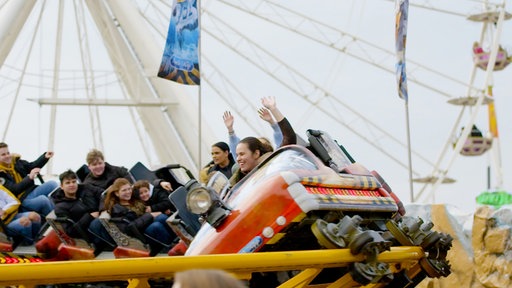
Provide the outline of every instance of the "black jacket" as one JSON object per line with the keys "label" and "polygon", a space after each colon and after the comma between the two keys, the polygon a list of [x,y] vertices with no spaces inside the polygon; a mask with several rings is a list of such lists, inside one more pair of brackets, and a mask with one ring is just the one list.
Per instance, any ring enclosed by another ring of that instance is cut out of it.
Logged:
{"label": "black jacket", "polygon": [[137,215],[137,213],[125,206],[119,204],[115,204],[112,209],[110,213],[111,218],[110,221],[114,222],[122,232],[127,234],[133,236],[131,232],[127,230],[128,225],[132,224],[142,233],[154,220],[151,214],[146,212],[141,215]]}
{"label": "black jacket", "polygon": [[133,183],[133,179],[131,175],[128,170],[124,167],[111,165],[105,162],[105,169],[103,174],[98,177],[96,177],[90,172],[86,177],[83,182],[85,184],[90,184],[101,188],[105,190],[118,178],[124,178]]}
{"label": "black jacket", "polygon": [[65,231],[69,236],[81,238],[86,232],[90,222],[95,218],[89,214],[92,212],[99,211],[99,207],[101,196],[103,189],[87,184],[79,184],[77,192],[76,199],[66,198],[63,190],[59,188],[54,192],[52,193],[51,198],[55,205],[55,213],[58,218],[69,219],[73,221],[66,221],[62,222]]}
{"label": "black jacket", "polygon": [[34,190],[37,186],[33,180],[29,178],[30,171],[34,168],[41,168],[50,160],[45,157],[46,152],[45,152],[33,162],[29,162],[19,158],[22,156],[14,154],[13,156],[14,160],[14,170],[18,172],[23,179],[18,183],[16,183],[14,177],[5,170],[0,169],[0,183],[2,182],[3,186],[5,187],[15,195],[22,201],[30,192]]}
{"label": "black jacket", "polygon": [[170,209],[171,213],[176,211],[176,209],[170,201],[168,197],[170,193],[166,190],[161,187],[159,183],[163,180],[157,179],[153,184],[153,191],[151,197],[145,203],[146,206],[150,206],[152,212],[161,212],[167,215],[166,211]]}

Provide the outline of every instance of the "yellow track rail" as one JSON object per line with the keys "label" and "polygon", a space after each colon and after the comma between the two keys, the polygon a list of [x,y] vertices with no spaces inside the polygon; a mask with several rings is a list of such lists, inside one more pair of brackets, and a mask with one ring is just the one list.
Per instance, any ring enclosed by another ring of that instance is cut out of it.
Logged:
{"label": "yellow track rail", "polygon": [[[331,249],[326,250],[275,252],[264,252],[244,254],[227,254],[217,255],[135,258],[104,260],[50,262],[0,265],[0,286],[17,285],[21,287],[31,287],[42,284],[76,283],[121,280],[130,282],[128,287],[149,287],[147,279],[166,278],[172,278],[175,272],[196,268],[205,268],[222,269],[232,273],[242,279],[249,279],[252,272],[303,270],[299,274],[279,287],[314,287],[307,284],[324,268],[343,267],[355,262],[365,261],[363,255],[352,255],[348,249]],[[393,247],[389,250],[378,255],[378,261],[397,264],[391,265],[393,270],[400,270],[406,268],[417,267],[417,261],[426,255],[420,247]],[[328,286],[313,286],[316,287],[352,287],[357,286],[348,274]],[[374,284],[367,287],[378,287]]]}

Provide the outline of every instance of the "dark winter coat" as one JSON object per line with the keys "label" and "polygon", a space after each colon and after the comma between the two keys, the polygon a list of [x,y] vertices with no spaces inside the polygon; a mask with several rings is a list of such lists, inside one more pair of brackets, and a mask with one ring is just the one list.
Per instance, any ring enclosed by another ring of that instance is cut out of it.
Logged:
{"label": "dark winter coat", "polygon": [[72,221],[61,222],[68,236],[81,238],[86,235],[89,224],[95,218],[89,214],[92,212],[99,211],[101,195],[104,189],[88,184],[79,184],[76,196],[76,199],[66,198],[63,190],[59,188],[54,192],[52,193],[51,198],[55,205],[55,213],[57,217],[72,220]]}
{"label": "dark winter coat", "polygon": [[138,230],[140,234],[152,223],[154,219],[152,215],[146,212],[140,215],[136,212],[128,207],[120,204],[114,204],[114,205],[110,212],[111,217],[110,221],[114,222],[121,231],[122,232],[135,237],[132,232],[127,230],[127,227],[131,224],[135,226]]}
{"label": "dark winter coat", "polygon": [[161,187],[160,184],[161,180],[155,180],[153,190],[151,197],[145,203],[146,206],[150,206],[152,212],[161,212],[170,215],[167,213],[169,209],[171,213],[176,211],[176,209],[169,199],[168,197],[170,193],[166,190]]}
{"label": "dark winter coat", "polygon": [[118,178],[125,178],[133,184],[133,179],[131,175],[128,170],[124,167],[117,166],[111,165],[105,162],[105,169],[103,174],[97,177],[90,172],[86,177],[83,182],[85,184],[90,184],[101,188],[105,190]]}
{"label": "dark winter coat", "polygon": [[14,166],[14,170],[23,178],[20,182],[16,183],[14,176],[7,172],[8,171],[0,168],[0,183],[10,191],[22,201],[30,192],[34,190],[37,186],[33,180],[29,178],[30,171],[35,168],[41,168],[47,163],[49,159],[45,157],[46,151],[38,158],[35,161],[31,162],[21,159],[21,156],[17,154],[12,154]]}

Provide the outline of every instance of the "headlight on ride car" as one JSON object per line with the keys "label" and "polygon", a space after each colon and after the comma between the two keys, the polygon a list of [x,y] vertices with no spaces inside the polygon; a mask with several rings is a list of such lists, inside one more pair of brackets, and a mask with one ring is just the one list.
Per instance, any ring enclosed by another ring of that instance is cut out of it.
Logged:
{"label": "headlight on ride car", "polygon": [[211,206],[212,206],[213,200],[207,188],[200,186],[199,187],[195,187],[190,191],[188,192],[186,202],[188,210],[196,214],[202,214],[207,213]]}

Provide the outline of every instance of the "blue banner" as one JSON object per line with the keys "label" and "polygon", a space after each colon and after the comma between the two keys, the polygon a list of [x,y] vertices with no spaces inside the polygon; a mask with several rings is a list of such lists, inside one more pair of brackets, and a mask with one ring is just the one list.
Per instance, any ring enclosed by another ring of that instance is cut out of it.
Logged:
{"label": "blue banner", "polygon": [[199,23],[199,16],[196,0],[174,0],[169,26],[166,43],[158,74],[159,77],[180,83],[190,85],[200,85],[199,55],[199,38],[200,34]]}
{"label": "blue banner", "polygon": [[409,0],[396,0],[396,18],[395,29],[396,51],[397,56],[396,73],[398,88],[399,97],[408,102],[408,92],[407,85],[406,68],[405,55],[406,43],[407,29]]}

